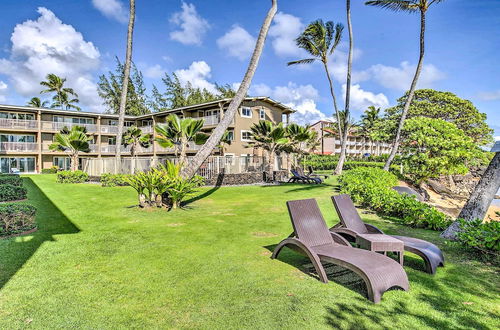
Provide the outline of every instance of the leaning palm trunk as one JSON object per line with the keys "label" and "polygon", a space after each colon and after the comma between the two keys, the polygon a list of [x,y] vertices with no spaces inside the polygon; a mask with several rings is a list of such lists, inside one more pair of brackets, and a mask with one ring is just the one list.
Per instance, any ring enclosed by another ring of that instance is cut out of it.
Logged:
{"label": "leaning palm trunk", "polygon": [[132,54],[132,44],[133,34],[135,15],[135,0],[130,0],[130,8],[128,29],[127,38],[126,58],[124,68],[124,76],[122,84],[122,88],[120,102],[119,113],[118,128],[116,140],[116,155],[115,172],[119,173],[121,170],[121,149],[124,121],[125,111],[126,105],[130,71]]}
{"label": "leaning palm trunk", "polygon": [[411,85],[403,110],[393,143],[390,154],[384,166],[384,170],[389,171],[390,166],[394,159],[397,153],[400,144],[401,132],[411,104],[413,99],[417,83],[422,69],[424,57],[425,49],[425,11],[421,10],[420,12],[421,16],[420,44],[420,52],[418,64]]}
{"label": "leaning palm trunk", "polygon": [[[472,221],[476,219],[484,219],[486,213],[495,195],[500,188],[500,152],[497,152],[479,181],[464,207],[461,211],[458,217],[467,221]],[[456,239],[456,235],[460,230],[459,223],[455,221],[441,234],[441,237],[452,240]]]}
{"label": "leaning palm trunk", "polygon": [[337,128],[339,132],[339,137],[342,142],[342,133],[341,135],[342,130],[340,117],[340,113],[338,109],[335,92],[334,91],[333,83],[330,75],[327,63],[324,61],[323,63],[328,80],[330,89],[330,91],[333,101],[335,113],[337,121]]}
{"label": "leaning palm trunk", "polygon": [[230,103],[227,110],[222,119],[215,129],[213,131],[209,138],[193,158],[189,165],[183,168],[181,174],[185,178],[191,178],[202,164],[211,153],[214,148],[219,142],[227,129],[233,120],[238,108],[245,97],[249,88],[260,58],[271,23],[277,11],[277,0],[272,0],[272,5],[267,14],[261,29],[247,70],[240,86],[236,94]]}
{"label": "leaning palm trunk", "polygon": [[352,61],[353,55],[353,35],[351,21],[350,4],[350,0],[346,0],[346,8],[348,29],[349,37],[349,49],[347,71],[346,87],[345,106],[345,114],[344,119],[345,123],[344,128],[344,132],[339,131],[339,136],[342,136],[341,141],[341,151],[339,159],[335,171],[335,175],[341,175],[346,156],[347,141],[348,135],[348,127],[347,127],[349,119],[350,94],[351,82]]}

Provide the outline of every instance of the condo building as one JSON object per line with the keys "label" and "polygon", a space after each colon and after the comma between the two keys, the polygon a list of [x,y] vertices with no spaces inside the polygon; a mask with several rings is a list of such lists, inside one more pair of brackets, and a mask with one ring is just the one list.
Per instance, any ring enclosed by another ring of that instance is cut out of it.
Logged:
{"label": "condo building", "polygon": [[[49,145],[53,143],[55,134],[65,127],[70,128],[75,125],[85,127],[91,137],[90,152],[81,154],[81,158],[109,158],[114,157],[116,150],[116,136],[118,129],[118,116],[111,114],[87,112],[20,106],[0,105],[0,173],[39,173],[44,169],[56,166],[61,169],[69,169],[70,161],[66,152],[49,150]],[[294,110],[267,97],[247,97],[241,104],[236,115],[228,129],[232,143],[225,148],[225,156],[239,156],[260,155],[260,151],[246,146],[251,139],[250,127],[260,120],[268,120],[274,123],[283,122],[288,125],[290,117]],[[140,116],[125,116],[125,127],[137,126],[145,133],[153,133],[156,124],[165,122],[168,115],[175,114],[181,117],[190,117],[204,119],[203,131],[207,133],[214,129],[223,117],[231,100],[231,98],[148,114]],[[173,155],[173,149],[162,148],[155,141],[149,148],[139,148],[137,155],[145,157],[159,157]],[[130,147],[120,146],[121,154],[125,157],[130,156]],[[193,144],[189,145],[188,154],[194,154],[201,146]]]}

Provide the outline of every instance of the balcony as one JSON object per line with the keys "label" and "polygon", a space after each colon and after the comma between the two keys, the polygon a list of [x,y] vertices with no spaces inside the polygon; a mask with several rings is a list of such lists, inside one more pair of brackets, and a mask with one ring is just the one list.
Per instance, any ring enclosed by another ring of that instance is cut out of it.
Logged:
{"label": "balcony", "polygon": [[2,119],[4,118],[0,119],[0,128],[8,129],[12,129],[33,130],[37,130],[38,126],[38,122],[35,120],[28,120],[6,119]]}
{"label": "balcony", "polygon": [[68,123],[66,122],[58,122],[42,121],[41,125],[42,131],[46,131],[57,132],[61,131],[62,129],[66,127],[66,128],[70,129],[74,126],[86,127],[87,133],[97,133],[97,125],[93,124]]}
{"label": "balcony", "polygon": [[147,134],[149,134],[153,133],[153,126],[142,126],[138,128],[143,132],[141,133]]}
{"label": "balcony", "polygon": [[[100,129],[100,133],[103,134],[117,134],[118,132],[118,126],[106,125],[101,125]],[[124,128],[124,132],[126,129],[127,128]]]}
{"label": "balcony", "polygon": [[211,115],[213,116],[206,116],[198,118],[204,120],[204,126],[212,126],[217,125],[220,121],[220,116],[216,115]]}
{"label": "balcony", "polygon": [[5,151],[14,152],[34,152],[38,151],[38,145],[37,143],[27,142],[1,142],[0,145],[0,152],[7,152]]}
{"label": "balcony", "polygon": [[[101,153],[106,154],[115,154],[116,152],[116,145],[109,145],[105,146],[102,146],[101,149]],[[130,146],[124,147],[126,146],[122,146],[121,149],[121,153],[130,153],[131,146],[130,148]]]}

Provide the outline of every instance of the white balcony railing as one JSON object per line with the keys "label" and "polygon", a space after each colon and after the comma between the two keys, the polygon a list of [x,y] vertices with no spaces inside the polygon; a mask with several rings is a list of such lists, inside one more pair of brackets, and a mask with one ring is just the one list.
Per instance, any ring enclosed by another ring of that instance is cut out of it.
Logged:
{"label": "white balcony railing", "polygon": [[1,142],[0,145],[0,151],[8,151],[27,152],[38,151],[38,145],[37,143],[27,142]]}
{"label": "white balcony railing", "polygon": [[[116,153],[116,146],[114,145],[109,145],[105,146],[102,146],[101,148],[101,152],[104,153],[109,153],[113,154]],[[124,147],[126,146],[122,146],[121,149],[121,153],[130,153],[130,146]]]}
{"label": "white balcony railing", "polygon": [[97,125],[93,124],[67,123],[69,122],[58,122],[42,121],[41,125],[42,129],[43,130],[54,131],[58,132],[64,128],[66,127],[66,128],[70,129],[74,126],[76,126],[85,127],[88,133],[96,133],[97,131]]}
{"label": "white balcony railing", "polygon": [[138,128],[141,129],[142,133],[147,134],[153,133],[153,126],[142,126]]}
{"label": "white balcony railing", "polygon": [[217,125],[220,121],[220,117],[216,115],[211,115],[213,116],[206,116],[199,118],[204,120],[204,126],[206,126]]}
{"label": "white balcony railing", "polygon": [[15,129],[37,129],[38,127],[38,122],[35,120],[27,120],[7,119],[2,119],[4,118],[0,119],[0,128]]}
{"label": "white balcony railing", "polygon": [[103,134],[117,134],[118,130],[118,126],[108,125],[101,125],[100,129],[100,133]]}

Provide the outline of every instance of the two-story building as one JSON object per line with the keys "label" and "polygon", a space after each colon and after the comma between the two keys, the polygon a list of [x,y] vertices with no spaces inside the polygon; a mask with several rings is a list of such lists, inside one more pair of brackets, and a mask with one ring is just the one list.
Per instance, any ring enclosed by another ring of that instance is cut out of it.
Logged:
{"label": "two-story building", "polygon": [[[65,127],[69,128],[76,125],[85,127],[92,138],[89,153],[84,153],[81,157],[114,157],[116,150],[116,136],[118,129],[118,116],[110,114],[18,106],[0,105],[0,173],[7,173],[17,172],[26,173],[38,173],[43,169],[55,166],[64,169],[69,169],[69,158],[65,152],[49,151],[49,145],[53,142],[55,134]],[[242,102],[234,119],[228,129],[232,140],[231,144],[226,147],[225,154],[237,156],[260,155],[260,151],[246,147],[251,138],[250,127],[260,120],[267,120],[277,123],[282,122],[289,123],[289,117],[294,110],[267,97],[248,97]],[[145,133],[153,133],[156,124],[165,122],[168,115],[173,114],[183,117],[191,117],[204,119],[203,130],[208,133],[216,127],[226,112],[231,99],[223,99],[216,101],[158,112],[135,117],[131,116],[125,116],[125,127],[137,126]],[[149,157],[159,157],[173,154],[173,150],[162,148],[155,141],[149,148],[139,148],[138,156]],[[130,147],[120,146],[123,157],[130,156]],[[193,154],[201,147],[190,143],[188,153]]]}

